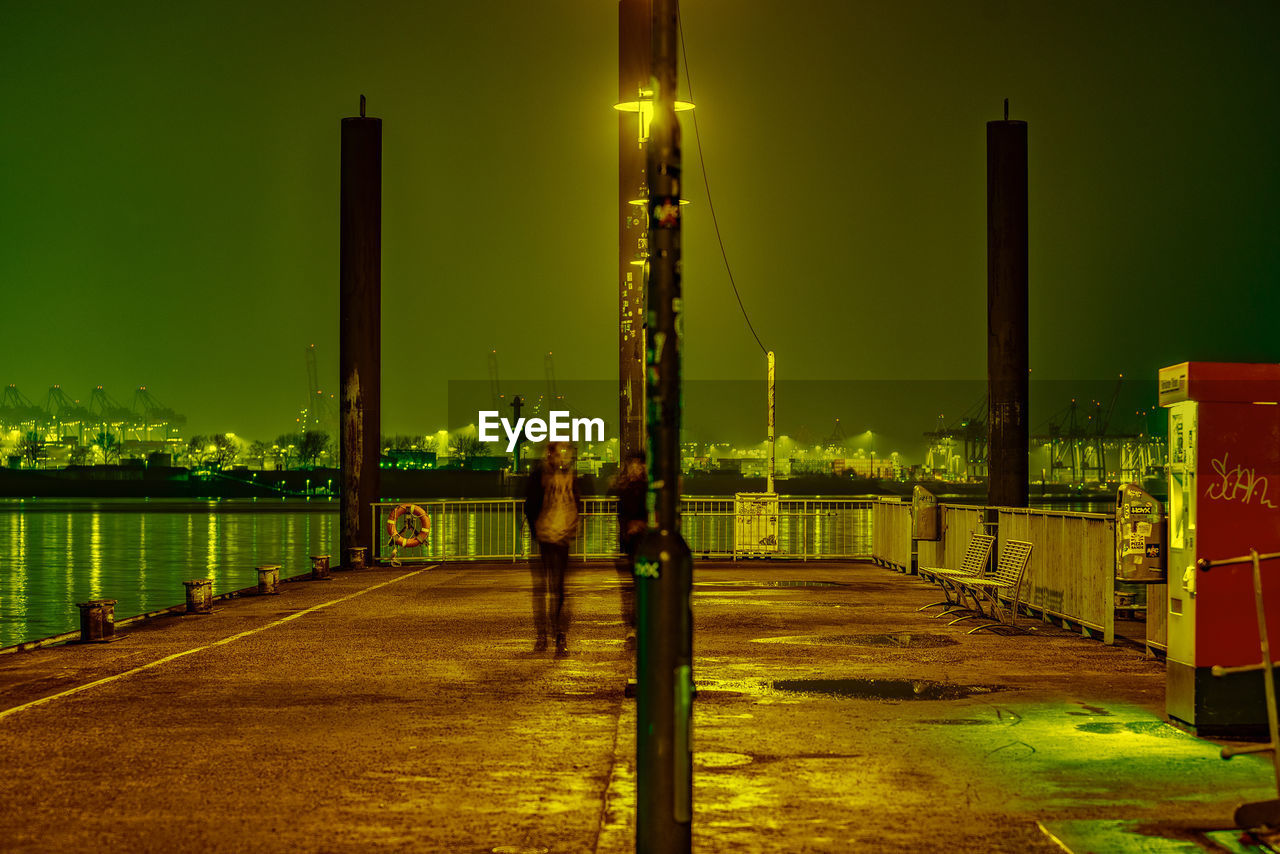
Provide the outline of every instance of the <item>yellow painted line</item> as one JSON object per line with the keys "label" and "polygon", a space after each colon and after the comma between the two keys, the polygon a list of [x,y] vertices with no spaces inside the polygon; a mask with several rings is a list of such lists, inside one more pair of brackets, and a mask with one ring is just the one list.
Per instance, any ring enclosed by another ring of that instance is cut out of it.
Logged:
{"label": "yellow painted line", "polygon": [[195,653],[233,642],[283,624],[316,611],[339,604],[438,567],[438,564],[419,569],[355,592],[343,597],[316,605],[261,626],[228,637],[203,646],[179,652],[120,673],[77,686],[67,690],[1,711],[0,720],[22,711],[99,686],[107,684]]}
{"label": "yellow painted line", "polygon": [[1048,838],[1051,841],[1059,846],[1065,854],[1074,854],[1073,850],[1048,829],[1042,821],[1037,821],[1037,826]]}

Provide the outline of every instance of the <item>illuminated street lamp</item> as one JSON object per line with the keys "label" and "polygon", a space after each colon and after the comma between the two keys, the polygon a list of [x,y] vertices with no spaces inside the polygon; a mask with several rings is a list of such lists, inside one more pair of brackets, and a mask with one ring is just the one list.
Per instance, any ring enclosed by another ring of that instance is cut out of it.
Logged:
{"label": "illuminated street lamp", "polygon": [[[648,177],[646,173],[646,150],[657,105],[657,94],[652,84],[652,29],[650,0],[621,0],[619,4],[619,77],[618,102],[613,106],[619,117],[619,220],[618,337],[619,355],[619,459],[645,448],[645,335],[648,267]],[[693,108],[692,103],[677,100],[674,107],[681,112]],[[637,116],[634,131],[630,122],[630,114]]]}
{"label": "illuminated street lamp", "polygon": [[[651,88],[641,87],[637,92],[637,96],[635,100],[621,102],[614,105],[614,109],[620,112],[637,113],[639,118],[638,127],[637,145],[642,146],[648,139],[655,108],[655,93]],[[678,113],[694,109],[694,103],[685,101],[675,100],[675,109]]]}

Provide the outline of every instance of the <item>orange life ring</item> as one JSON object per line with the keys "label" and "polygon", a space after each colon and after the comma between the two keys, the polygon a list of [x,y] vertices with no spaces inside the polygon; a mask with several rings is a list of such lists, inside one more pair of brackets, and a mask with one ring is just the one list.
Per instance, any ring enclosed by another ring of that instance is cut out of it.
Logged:
{"label": "orange life ring", "polygon": [[[430,520],[426,512],[416,504],[401,504],[394,508],[386,522],[386,531],[392,543],[399,548],[410,548],[425,544],[428,538],[431,526]],[[409,517],[403,531],[397,525],[398,520],[403,517]],[[411,537],[405,537],[404,533],[412,533]]]}

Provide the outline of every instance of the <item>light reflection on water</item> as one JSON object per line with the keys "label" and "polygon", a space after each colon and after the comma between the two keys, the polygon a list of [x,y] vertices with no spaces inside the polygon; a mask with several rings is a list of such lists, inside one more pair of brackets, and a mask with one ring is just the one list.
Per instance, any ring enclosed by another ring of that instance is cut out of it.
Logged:
{"label": "light reflection on water", "polygon": [[330,502],[42,499],[37,501],[0,500],[0,647],[74,630],[79,619],[76,603],[96,598],[115,598],[118,619],[184,602],[183,580],[211,577],[215,594],[255,585],[257,564],[280,564],[283,577],[309,572],[308,554],[337,553],[337,504]]}

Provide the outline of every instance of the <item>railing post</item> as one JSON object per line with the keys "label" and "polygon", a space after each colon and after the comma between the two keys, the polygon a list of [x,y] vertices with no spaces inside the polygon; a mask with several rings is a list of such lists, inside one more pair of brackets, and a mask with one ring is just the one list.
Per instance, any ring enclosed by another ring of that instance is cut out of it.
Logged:
{"label": "railing post", "polygon": [[809,501],[803,500],[801,506],[802,532],[801,542],[802,548],[802,561],[807,562],[808,543],[809,505]]}
{"label": "railing post", "polygon": [[[1103,630],[1103,643],[1107,645],[1113,645],[1115,634],[1115,584],[1118,567],[1115,566],[1116,556],[1114,547],[1111,551],[1112,556],[1111,565],[1111,570],[1105,574],[1104,587],[1105,602]],[[1110,524],[1111,530],[1111,539],[1113,543],[1115,534],[1114,527],[1115,523],[1113,518]]]}

